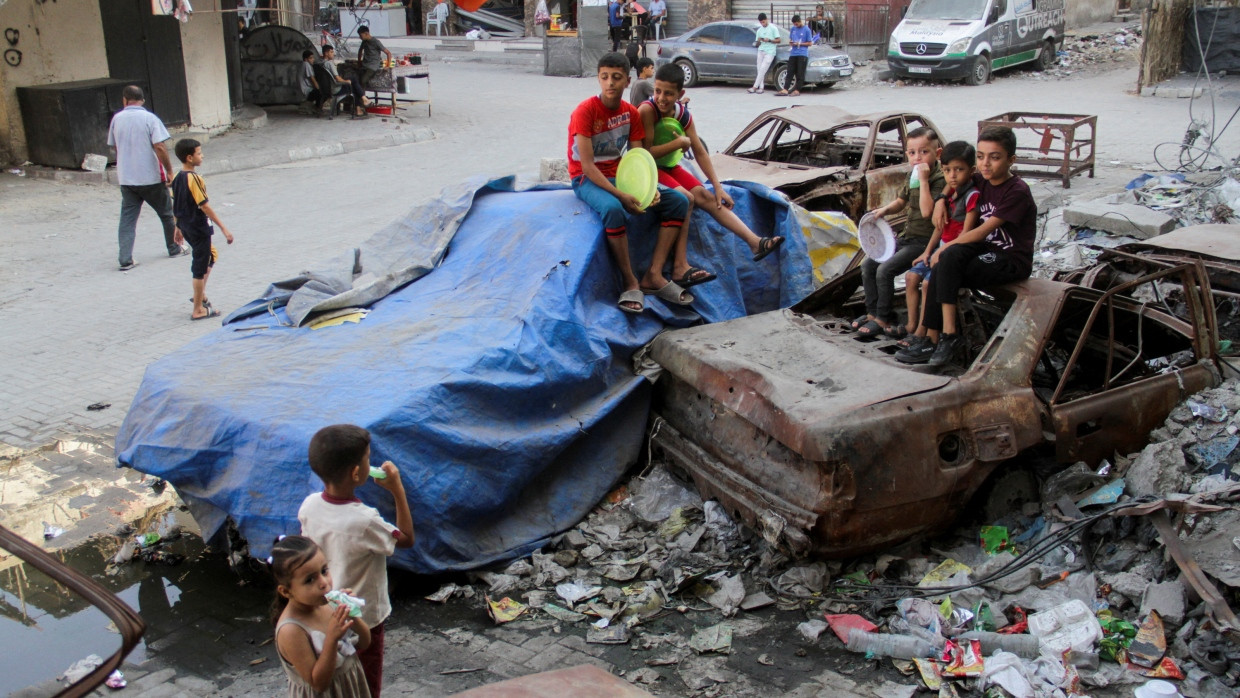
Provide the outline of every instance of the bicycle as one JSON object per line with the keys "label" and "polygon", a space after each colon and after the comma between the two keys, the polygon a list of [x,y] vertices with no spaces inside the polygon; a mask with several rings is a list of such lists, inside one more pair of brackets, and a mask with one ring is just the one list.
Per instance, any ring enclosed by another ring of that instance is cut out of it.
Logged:
{"label": "bicycle", "polygon": [[[339,16],[339,9],[334,3],[320,9],[314,26],[320,29],[320,46],[332,46],[338,56],[345,58],[349,57],[351,53],[347,43],[347,38],[342,34]],[[350,7],[350,11],[356,18],[356,13]]]}

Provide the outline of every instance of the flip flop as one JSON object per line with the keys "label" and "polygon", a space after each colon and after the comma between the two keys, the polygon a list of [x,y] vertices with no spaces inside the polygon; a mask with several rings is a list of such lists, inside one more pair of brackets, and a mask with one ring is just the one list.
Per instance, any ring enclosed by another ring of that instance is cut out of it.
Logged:
{"label": "flip flop", "polygon": [[[618,300],[617,305],[622,311],[631,314],[640,314],[644,309],[644,296],[641,290],[626,290],[620,296]],[[626,306],[625,303],[635,303],[642,307],[636,309]]]}
{"label": "flip flop", "polygon": [[877,337],[883,333],[882,327],[874,320],[870,320],[857,329],[858,334],[863,337]]}
{"label": "flip flop", "polygon": [[713,273],[706,270],[695,267],[690,267],[681,277],[674,279],[681,287],[686,289],[693,286],[715,280],[718,277]]}
{"label": "flip flop", "polygon": [[695,299],[692,295],[688,293],[674,281],[669,281],[666,285],[656,290],[642,287],[641,292],[648,295],[654,295],[664,301],[675,305],[684,306],[691,305]]}
{"label": "flip flop", "polygon": [[907,336],[909,333],[904,325],[897,322],[892,322],[887,329],[882,332],[891,339],[900,340]]}
{"label": "flip flop", "polygon": [[857,330],[867,322],[869,321],[869,314],[864,314],[857,317],[850,321],[849,325],[854,331]]}
{"label": "flip flop", "polygon": [[205,319],[213,317],[218,317],[221,313],[217,310],[213,308],[208,307],[208,313],[202,316],[195,317],[191,315],[191,320],[196,321]]}
{"label": "flip flop", "polygon": [[782,236],[773,236],[761,238],[759,244],[759,251],[753,257],[753,261],[757,262],[763,259],[778,248],[783,243],[784,239]]}

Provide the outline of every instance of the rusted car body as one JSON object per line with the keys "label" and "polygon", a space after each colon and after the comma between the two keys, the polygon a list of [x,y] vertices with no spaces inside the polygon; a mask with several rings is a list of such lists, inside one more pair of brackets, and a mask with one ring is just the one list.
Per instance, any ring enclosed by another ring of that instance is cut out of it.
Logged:
{"label": "rusted car body", "polygon": [[120,647],[103,661],[100,665],[78,681],[67,686],[56,694],[56,698],[78,698],[89,694],[107,679],[110,674],[120,666],[124,659],[140,642],[146,627],[144,621],[134,610],[97,582],[80,572],[69,567],[52,555],[8,529],[0,525],[0,547],[64,586],[72,593],[83,598],[104,613],[115,625],[121,641]]}
{"label": "rusted car body", "polygon": [[830,106],[794,106],[766,111],[748,125],[722,153],[711,157],[720,178],[759,182],[784,193],[794,202],[810,210],[843,211],[856,221],[867,210],[889,202],[907,181],[911,171],[905,155],[905,135],[918,127],[936,128],[927,117],[915,113],[894,111],[855,115]]}
{"label": "rusted car body", "polygon": [[[657,381],[652,442],[676,465],[689,473],[705,496],[714,498],[772,542],[796,554],[848,557],[949,525],[999,464],[1028,451],[1044,451],[1060,462],[1090,461],[1141,448],[1147,436],[1186,395],[1220,382],[1215,353],[1216,326],[1205,269],[1199,262],[1172,266],[1104,291],[1037,278],[973,293],[960,301],[961,329],[969,346],[968,357],[940,373],[896,362],[894,341],[863,341],[847,328],[847,319],[861,311],[853,294],[859,282],[858,269],[846,273],[791,308],[720,323],[665,332],[652,345],[652,358],[666,370]],[[1173,281],[1183,286],[1190,322],[1171,316],[1159,305],[1123,295],[1150,283]]]}

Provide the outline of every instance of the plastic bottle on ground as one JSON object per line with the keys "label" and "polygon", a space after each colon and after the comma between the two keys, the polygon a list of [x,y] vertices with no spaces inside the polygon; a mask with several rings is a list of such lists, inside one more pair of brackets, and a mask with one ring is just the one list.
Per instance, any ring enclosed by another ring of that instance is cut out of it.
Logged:
{"label": "plastic bottle on ground", "polygon": [[867,654],[869,656],[907,659],[931,657],[935,655],[935,649],[932,644],[920,638],[907,635],[899,635],[872,633],[854,628],[850,633],[847,648],[851,651]]}
{"label": "plastic bottle on ground", "polygon": [[971,640],[975,639],[980,641],[982,652],[987,656],[999,650],[1011,653],[1023,658],[1031,659],[1039,657],[1039,639],[1029,634],[1003,634],[994,632],[976,631],[971,631],[961,634],[958,638],[966,640]]}

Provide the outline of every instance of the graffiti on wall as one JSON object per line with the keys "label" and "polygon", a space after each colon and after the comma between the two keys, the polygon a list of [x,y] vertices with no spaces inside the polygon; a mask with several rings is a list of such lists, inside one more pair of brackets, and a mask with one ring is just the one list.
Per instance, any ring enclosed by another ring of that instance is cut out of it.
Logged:
{"label": "graffiti on wall", "polygon": [[254,30],[243,38],[240,45],[243,98],[247,102],[260,105],[285,104],[298,104],[304,99],[299,85],[303,50],[314,50],[313,45],[306,35],[292,28],[276,25],[267,25]]}
{"label": "graffiti on wall", "polygon": [[20,40],[20,31],[14,28],[6,28],[4,32],[4,36],[7,46],[3,55],[5,63],[12,67],[17,67],[21,65],[22,59],[22,53],[17,47]]}

